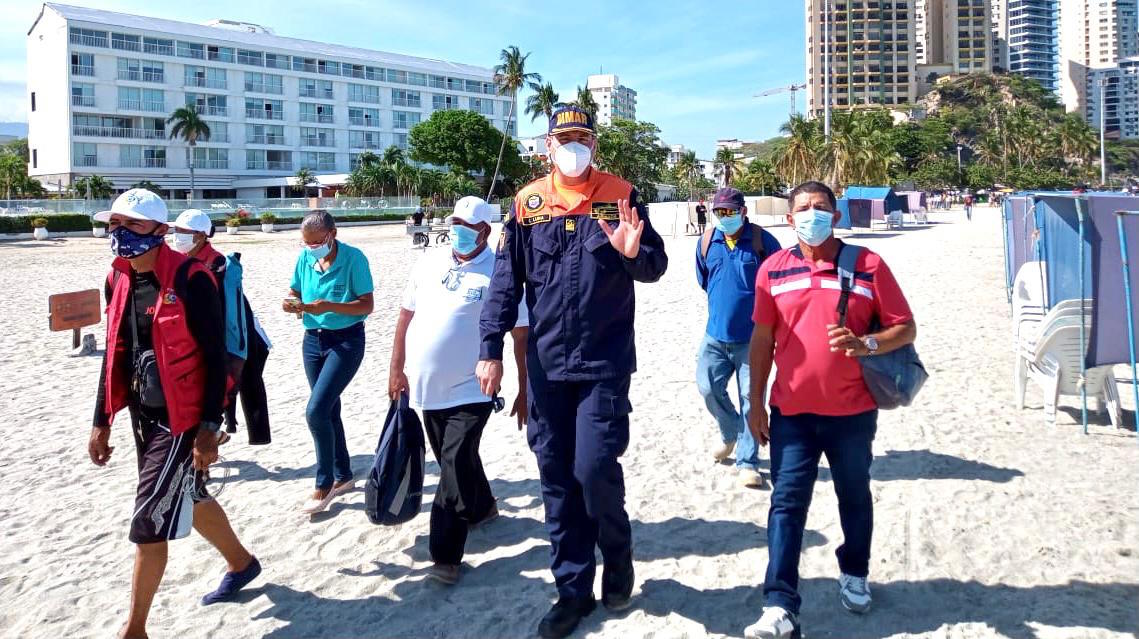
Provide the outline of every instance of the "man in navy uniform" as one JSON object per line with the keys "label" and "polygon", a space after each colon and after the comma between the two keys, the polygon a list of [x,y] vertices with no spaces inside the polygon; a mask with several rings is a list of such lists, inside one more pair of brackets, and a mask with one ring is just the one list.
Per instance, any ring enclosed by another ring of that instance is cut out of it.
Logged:
{"label": "man in navy uniform", "polygon": [[538,460],[548,530],[552,546],[552,567],[559,599],[539,623],[539,635],[548,638],[566,637],[595,607],[593,584],[596,571],[595,547],[599,547],[603,558],[602,603],[612,611],[628,607],[634,580],[630,523],[624,505],[624,478],[619,459],[629,442],[630,378],[636,367],[634,340],[634,282],[654,282],[664,274],[668,263],[662,239],[649,222],[646,208],[629,182],[590,167],[597,146],[592,115],[571,105],[553,112],[546,141],[554,167],[551,174],[526,186],[517,194],[510,220],[504,225],[488,299],[481,314],[481,349],[477,372],[484,393],[497,392],[502,376],[503,337],[515,326],[519,303],[524,293],[531,324],[527,353],[529,410],[527,439]]}

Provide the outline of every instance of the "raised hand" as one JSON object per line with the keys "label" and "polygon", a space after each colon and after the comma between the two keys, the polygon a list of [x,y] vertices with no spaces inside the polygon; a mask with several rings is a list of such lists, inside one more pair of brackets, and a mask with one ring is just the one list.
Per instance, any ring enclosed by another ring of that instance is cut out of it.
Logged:
{"label": "raised hand", "polygon": [[604,220],[598,220],[599,225],[607,236],[611,244],[620,254],[629,259],[634,259],[639,253],[641,237],[644,229],[644,221],[640,219],[636,209],[631,207],[628,200],[618,200],[619,224],[615,230]]}

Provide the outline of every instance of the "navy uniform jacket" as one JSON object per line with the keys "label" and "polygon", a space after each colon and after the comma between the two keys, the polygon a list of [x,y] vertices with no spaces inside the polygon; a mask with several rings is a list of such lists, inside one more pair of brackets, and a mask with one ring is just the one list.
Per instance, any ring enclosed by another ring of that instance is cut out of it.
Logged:
{"label": "navy uniform jacket", "polygon": [[[552,381],[587,381],[627,376],[636,370],[634,335],[634,281],[657,282],[668,266],[662,238],[650,225],[646,209],[631,184],[611,174],[592,169],[588,183],[572,189],[554,187],[552,175],[538,180],[523,188],[515,198],[510,220],[504,225],[489,293],[480,318],[481,339],[480,360],[502,360],[504,334],[515,326],[517,309],[524,293],[530,315],[530,337],[528,347],[528,367]],[[597,220],[606,220],[614,230],[618,223],[617,199],[628,199],[645,224],[637,257],[630,261],[613,248]]]}

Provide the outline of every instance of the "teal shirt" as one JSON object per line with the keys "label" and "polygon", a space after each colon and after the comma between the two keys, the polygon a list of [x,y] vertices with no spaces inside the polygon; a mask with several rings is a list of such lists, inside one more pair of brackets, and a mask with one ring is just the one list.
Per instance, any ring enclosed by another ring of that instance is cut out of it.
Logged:
{"label": "teal shirt", "polygon": [[[323,273],[314,268],[317,261],[303,248],[298,258],[292,279],[291,289],[299,292],[303,304],[321,300],[337,303],[353,302],[363,295],[374,292],[368,259],[360,250],[337,240],[337,255],[330,268]],[[366,316],[362,315],[355,316],[332,312],[315,315],[304,313],[303,324],[306,329],[328,329],[335,330],[347,328],[364,320]]]}

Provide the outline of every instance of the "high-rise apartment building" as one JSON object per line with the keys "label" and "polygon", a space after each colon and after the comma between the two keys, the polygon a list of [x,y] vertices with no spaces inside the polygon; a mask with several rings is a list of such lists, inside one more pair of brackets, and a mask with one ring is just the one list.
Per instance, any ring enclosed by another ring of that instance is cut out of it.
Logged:
{"label": "high-rise apartment building", "polygon": [[989,0],[917,0],[918,63],[916,70],[920,95],[928,91],[936,78],[948,75],[990,71],[992,67],[993,47],[991,33],[991,12]]}
{"label": "high-rise apartment building", "polygon": [[[46,184],[68,185],[76,178],[96,174],[107,177],[119,190],[146,179],[182,198],[189,189],[189,162],[195,167],[197,197],[250,197],[273,195],[265,181],[281,184],[301,167],[326,175],[351,171],[361,153],[406,146],[409,129],[438,109],[468,109],[484,115],[495,127],[515,132],[516,121],[507,122],[508,101],[496,93],[492,69],[283,37],[257,25],[217,21],[203,25],[46,3],[27,35],[30,173]],[[180,106],[193,107],[210,126],[210,138],[199,141],[188,161],[184,142],[170,139],[167,117]]]}
{"label": "high-rise apartment building", "polygon": [[1057,91],[1059,86],[1059,0],[997,0],[1000,4],[992,9],[998,56],[993,67],[1034,79],[1051,91]]}
{"label": "high-rise apartment building", "polygon": [[1090,124],[1097,129],[1100,125],[1101,91],[1103,97],[1102,101],[1105,135],[1108,139],[1139,139],[1139,56],[1122,59],[1117,64],[1107,67],[1091,69],[1088,73],[1087,116]]}
{"label": "high-rise apartment building", "polygon": [[[833,109],[848,109],[866,106],[892,106],[912,103],[917,98],[916,57],[916,2],[912,0],[806,0],[808,112],[811,116],[821,116],[824,106],[824,49],[829,49],[830,89],[830,102]],[[829,47],[824,47],[824,22],[829,22]]]}
{"label": "high-rise apartment building", "polygon": [[1060,0],[1059,18],[1060,46],[1060,98],[1069,111],[1077,111],[1088,116],[1089,93],[1095,90],[1089,81],[1091,70],[1114,67],[1119,60],[1139,55],[1139,39],[1137,17],[1137,0]]}
{"label": "high-rise apartment building", "polygon": [[618,76],[611,74],[604,75],[591,75],[587,77],[587,89],[592,93],[594,100],[598,104],[597,123],[603,125],[611,125],[613,121],[617,119],[636,120],[636,114],[637,92],[620,84]]}

